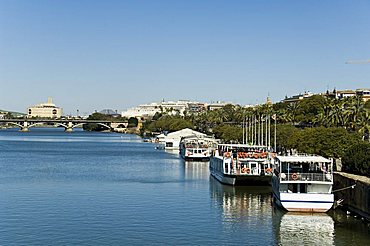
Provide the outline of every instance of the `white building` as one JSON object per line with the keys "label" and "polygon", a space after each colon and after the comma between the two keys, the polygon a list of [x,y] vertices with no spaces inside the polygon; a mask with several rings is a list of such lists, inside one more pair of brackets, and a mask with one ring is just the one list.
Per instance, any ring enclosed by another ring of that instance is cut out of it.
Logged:
{"label": "white building", "polygon": [[52,98],[48,98],[48,102],[47,103],[43,103],[33,106],[29,107],[27,110],[27,117],[33,117],[52,118],[60,118],[62,115],[62,108],[58,107],[52,102]]}
{"label": "white building", "polygon": [[220,109],[227,105],[228,104],[232,104],[230,103],[229,103],[217,101],[217,102],[212,103],[208,104],[207,105],[207,109],[210,110],[215,110]]}
{"label": "white building", "polygon": [[186,111],[198,112],[206,107],[204,103],[195,102],[187,100],[179,100],[177,101],[164,101],[157,103],[143,104],[133,108],[131,108],[126,111],[122,112],[122,117],[128,117],[126,118],[135,117],[151,117],[155,115],[155,113],[164,112],[175,115],[175,114],[184,115],[185,110]]}
{"label": "white building", "polygon": [[160,104],[156,103],[153,103],[149,104],[143,104],[133,108],[131,108],[126,111],[122,112],[122,117],[128,117],[126,118],[135,117],[151,117],[155,115],[155,113],[160,112],[161,112],[161,109]]}

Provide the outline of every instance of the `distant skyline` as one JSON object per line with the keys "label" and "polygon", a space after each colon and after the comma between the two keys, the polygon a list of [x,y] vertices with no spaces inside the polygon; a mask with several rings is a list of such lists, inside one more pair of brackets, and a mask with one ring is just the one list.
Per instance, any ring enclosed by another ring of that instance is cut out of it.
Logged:
{"label": "distant skyline", "polygon": [[370,60],[370,1],[302,1],[192,0],[180,1],[166,0],[98,1],[86,0],[56,1],[0,0],[0,109],[23,112],[29,106],[44,102],[51,96],[56,105],[62,107],[65,114],[69,114],[99,111],[106,108],[121,111],[139,104],[169,100],[186,99],[205,102],[224,101],[245,105],[264,102],[269,94],[274,103],[286,97],[307,91],[317,93],[335,89],[370,88],[370,64],[345,64],[349,60]]}

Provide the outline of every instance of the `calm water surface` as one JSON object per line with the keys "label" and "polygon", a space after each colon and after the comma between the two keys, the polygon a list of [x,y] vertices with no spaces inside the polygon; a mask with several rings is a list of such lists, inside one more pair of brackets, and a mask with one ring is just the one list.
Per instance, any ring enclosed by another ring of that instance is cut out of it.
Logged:
{"label": "calm water surface", "polygon": [[142,142],[138,136],[106,133],[92,133],[77,131],[67,134],[61,129],[52,129],[31,128],[30,132],[24,134],[16,129],[0,130],[0,245],[369,245],[370,239],[368,226],[359,219],[349,217],[339,210],[324,214],[307,215],[286,213],[272,206],[270,188],[257,187],[249,188],[224,186],[210,177],[207,162],[184,162],[176,152],[167,152],[155,149],[153,144]]}

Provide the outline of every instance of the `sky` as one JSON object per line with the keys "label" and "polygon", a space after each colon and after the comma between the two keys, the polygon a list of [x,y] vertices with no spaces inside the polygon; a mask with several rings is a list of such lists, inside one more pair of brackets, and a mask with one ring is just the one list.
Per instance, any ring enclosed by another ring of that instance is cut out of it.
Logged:
{"label": "sky", "polygon": [[25,112],[27,107],[47,101],[47,97],[52,97],[56,105],[62,107],[65,114],[86,114],[108,108],[120,111],[141,104],[166,100],[186,99],[204,102],[225,101],[243,105],[263,103],[269,95],[273,102],[307,91],[318,93],[332,90],[370,88],[370,64],[345,64],[349,60],[370,60],[370,1],[360,0],[315,1],[219,0],[106,0],[102,1],[84,0],[0,0],[0,109]]}

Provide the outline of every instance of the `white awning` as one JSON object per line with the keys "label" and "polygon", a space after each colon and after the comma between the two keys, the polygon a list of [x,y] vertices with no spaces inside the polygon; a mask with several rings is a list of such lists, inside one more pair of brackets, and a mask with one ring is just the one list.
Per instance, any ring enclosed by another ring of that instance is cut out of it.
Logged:
{"label": "white awning", "polygon": [[306,162],[326,162],[330,163],[332,161],[328,159],[321,156],[307,155],[293,155],[291,156],[277,156],[276,158],[282,162],[301,162],[299,163]]}

